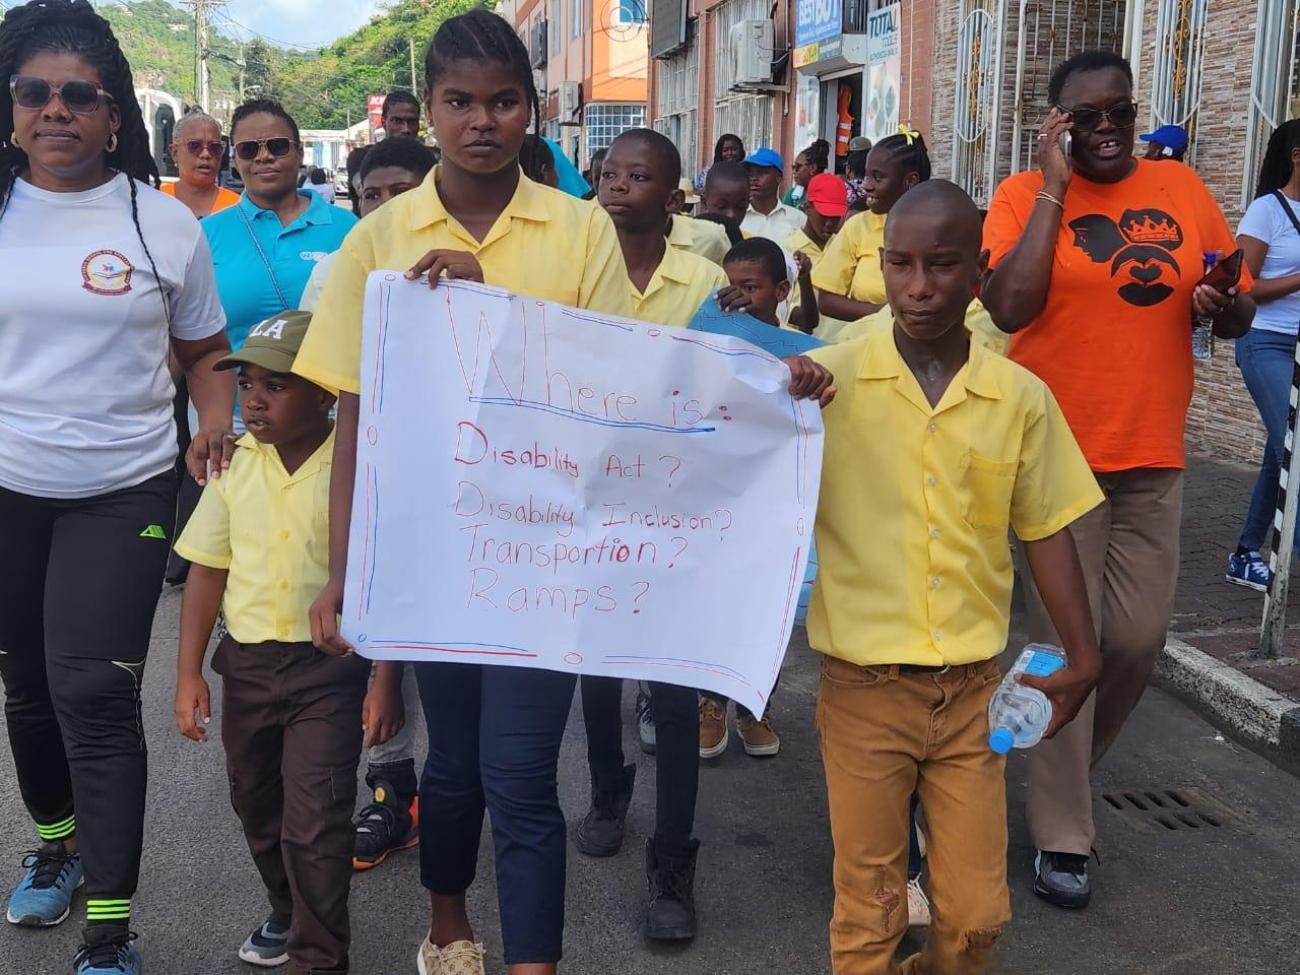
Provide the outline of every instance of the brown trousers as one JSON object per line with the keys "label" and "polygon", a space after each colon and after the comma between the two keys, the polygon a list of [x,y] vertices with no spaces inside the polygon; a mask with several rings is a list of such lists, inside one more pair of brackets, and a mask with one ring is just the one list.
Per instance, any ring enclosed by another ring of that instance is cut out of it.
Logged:
{"label": "brown trousers", "polygon": [[[1042,742],[1028,753],[1027,819],[1032,841],[1039,850],[1088,855],[1095,839],[1089,772],[1112,745],[1142,695],[1165,640],[1172,613],[1179,566],[1183,471],[1171,469],[1137,469],[1096,475],[1106,502],[1070,526],[1081,562],[1103,660],[1103,671],[1097,687],[1074,720],[1050,740]],[[1059,639],[1022,560],[1021,575],[1026,587],[1030,640],[1059,644]]]}
{"label": "brown trousers", "polygon": [[[988,749],[987,706],[1001,677],[994,660],[929,674],[902,673],[897,666],[862,667],[824,656],[816,716],[826,778],[834,851],[835,906],[830,931],[833,975],[975,975],[984,971],[993,947],[1010,915],[1006,868],[1007,842],[1004,759]],[[915,792],[926,814],[932,922],[924,949],[898,966],[894,953],[908,926],[906,886],[909,839],[909,803]]]}
{"label": "brown trousers", "polygon": [[362,742],[361,714],[370,668],[369,661],[353,656],[331,658],[310,645],[272,642],[245,646],[226,635],[213,657],[213,669],[223,677],[221,724],[232,800],[277,921],[289,923],[290,970],[298,975],[335,975],[348,972],[350,929],[347,903],[352,872],[354,833],[351,818],[356,796],[356,777]]}

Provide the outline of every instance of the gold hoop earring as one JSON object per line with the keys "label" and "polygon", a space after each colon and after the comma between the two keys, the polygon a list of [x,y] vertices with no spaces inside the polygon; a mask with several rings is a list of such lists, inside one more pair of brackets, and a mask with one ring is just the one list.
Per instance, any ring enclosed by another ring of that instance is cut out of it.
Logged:
{"label": "gold hoop earring", "polygon": [[106,147],[108,153],[112,153],[116,151],[118,147],[118,138],[116,133],[111,134]]}

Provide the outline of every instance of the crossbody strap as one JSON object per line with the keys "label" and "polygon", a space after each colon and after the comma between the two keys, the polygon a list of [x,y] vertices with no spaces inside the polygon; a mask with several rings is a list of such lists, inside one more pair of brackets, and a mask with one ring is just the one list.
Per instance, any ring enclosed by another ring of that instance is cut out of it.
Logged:
{"label": "crossbody strap", "polygon": [[292,310],[278,281],[272,265],[254,231],[253,227],[241,205],[236,205],[236,209],[264,265],[265,269],[279,299],[282,310]]}
{"label": "crossbody strap", "polygon": [[1288,199],[1284,196],[1280,190],[1275,190],[1272,194],[1282,208],[1285,213],[1298,234],[1300,234],[1300,221],[1297,217]]}

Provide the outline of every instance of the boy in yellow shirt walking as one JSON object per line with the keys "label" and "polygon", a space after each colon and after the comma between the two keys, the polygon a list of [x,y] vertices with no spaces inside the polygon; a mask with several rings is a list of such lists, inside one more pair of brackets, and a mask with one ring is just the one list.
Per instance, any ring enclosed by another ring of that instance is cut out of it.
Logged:
{"label": "boy in yellow shirt walking", "polygon": [[896,975],[894,952],[908,925],[906,899],[909,799],[917,793],[926,816],[933,921],[925,948],[900,966],[906,975],[973,975],[982,971],[1010,914],[1006,872],[1007,836],[1003,758],[988,748],[987,705],[1001,678],[995,660],[1007,643],[1013,575],[1006,533],[1014,527],[1069,658],[1069,665],[1049,678],[1022,678],[1048,695],[1054,711],[1050,734],[1072,719],[1096,682],[1101,663],[1079,562],[1067,525],[1103,501],[1100,491],[1048,388],[1024,369],[973,344],[962,322],[984,267],[979,213],[967,195],[951,183],[931,180],[904,194],[889,215],[881,261],[895,326],[812,354],[835,375],[839,396],[825,411],[824,474],[816,526],[820,566],[809,615],[809,643],[823,655],[817,714],[835,849],[835,906],[830,935],[834,975]]}
{"label": "boy in yellow shirt walking", "polygon": [[250,964],[268,968],[292,961],[300,973],[346,973],[350,935],[347,905],[353,855],[352,813],[364,723],[366,746],[388,739],[402,724],[398,664],[379,664],[373,693],[366,695],[370,663],[360,657],[327,655],[312,647],[308,609],[328,575],[328,502],[333,436],[329,415],[335,396],[290,371],[311,317],[307,312],[287,311],[254,326],[244,347],[219,362],[216,369],[238,368],[239,401],[247,429],[224,476],[209,482],[175,550],[192,563],[182,606],[175,717],[182,735],[203,742],[211,713],[210,692],[201,670],[218,608],[224,608],[229,631],[216,650],[212,666],[223,678],[222,729],[232,800],[271,903],[271,915],[248,936],[237,954]]}

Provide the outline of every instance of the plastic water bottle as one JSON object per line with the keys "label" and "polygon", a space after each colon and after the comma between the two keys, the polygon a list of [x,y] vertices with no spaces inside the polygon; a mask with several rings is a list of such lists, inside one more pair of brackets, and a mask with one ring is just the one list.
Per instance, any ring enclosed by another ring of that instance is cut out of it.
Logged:
{"label": "plastic water bottle", "polygon": [[991,750],[999,754],[1007,754],[1013,748],[1030,748],[1038,743],[1051,722],[1053,711],[1050,701],[1040,690],[1018,684],[1015,677],[1022,673],[1040,677],[1048,676],[1067,665],[1063,649],[1045,644],[1031,644],[1026,646],[989,703],[989,718],[990,732],[988,743]]}
{"label": "plastic water bottle", "polygon": [[[1213,325],[1212,319],[1207,316],[1197,316],[1194,320],[1192,330],[1192,353],[1195,360],[1202,361],[1207,361],[1212,358],[1214,346]],[[1208,273],[1215,265],[1218,259],[1217,252],[1207,252],[1203,254],[1205,271]]]}

